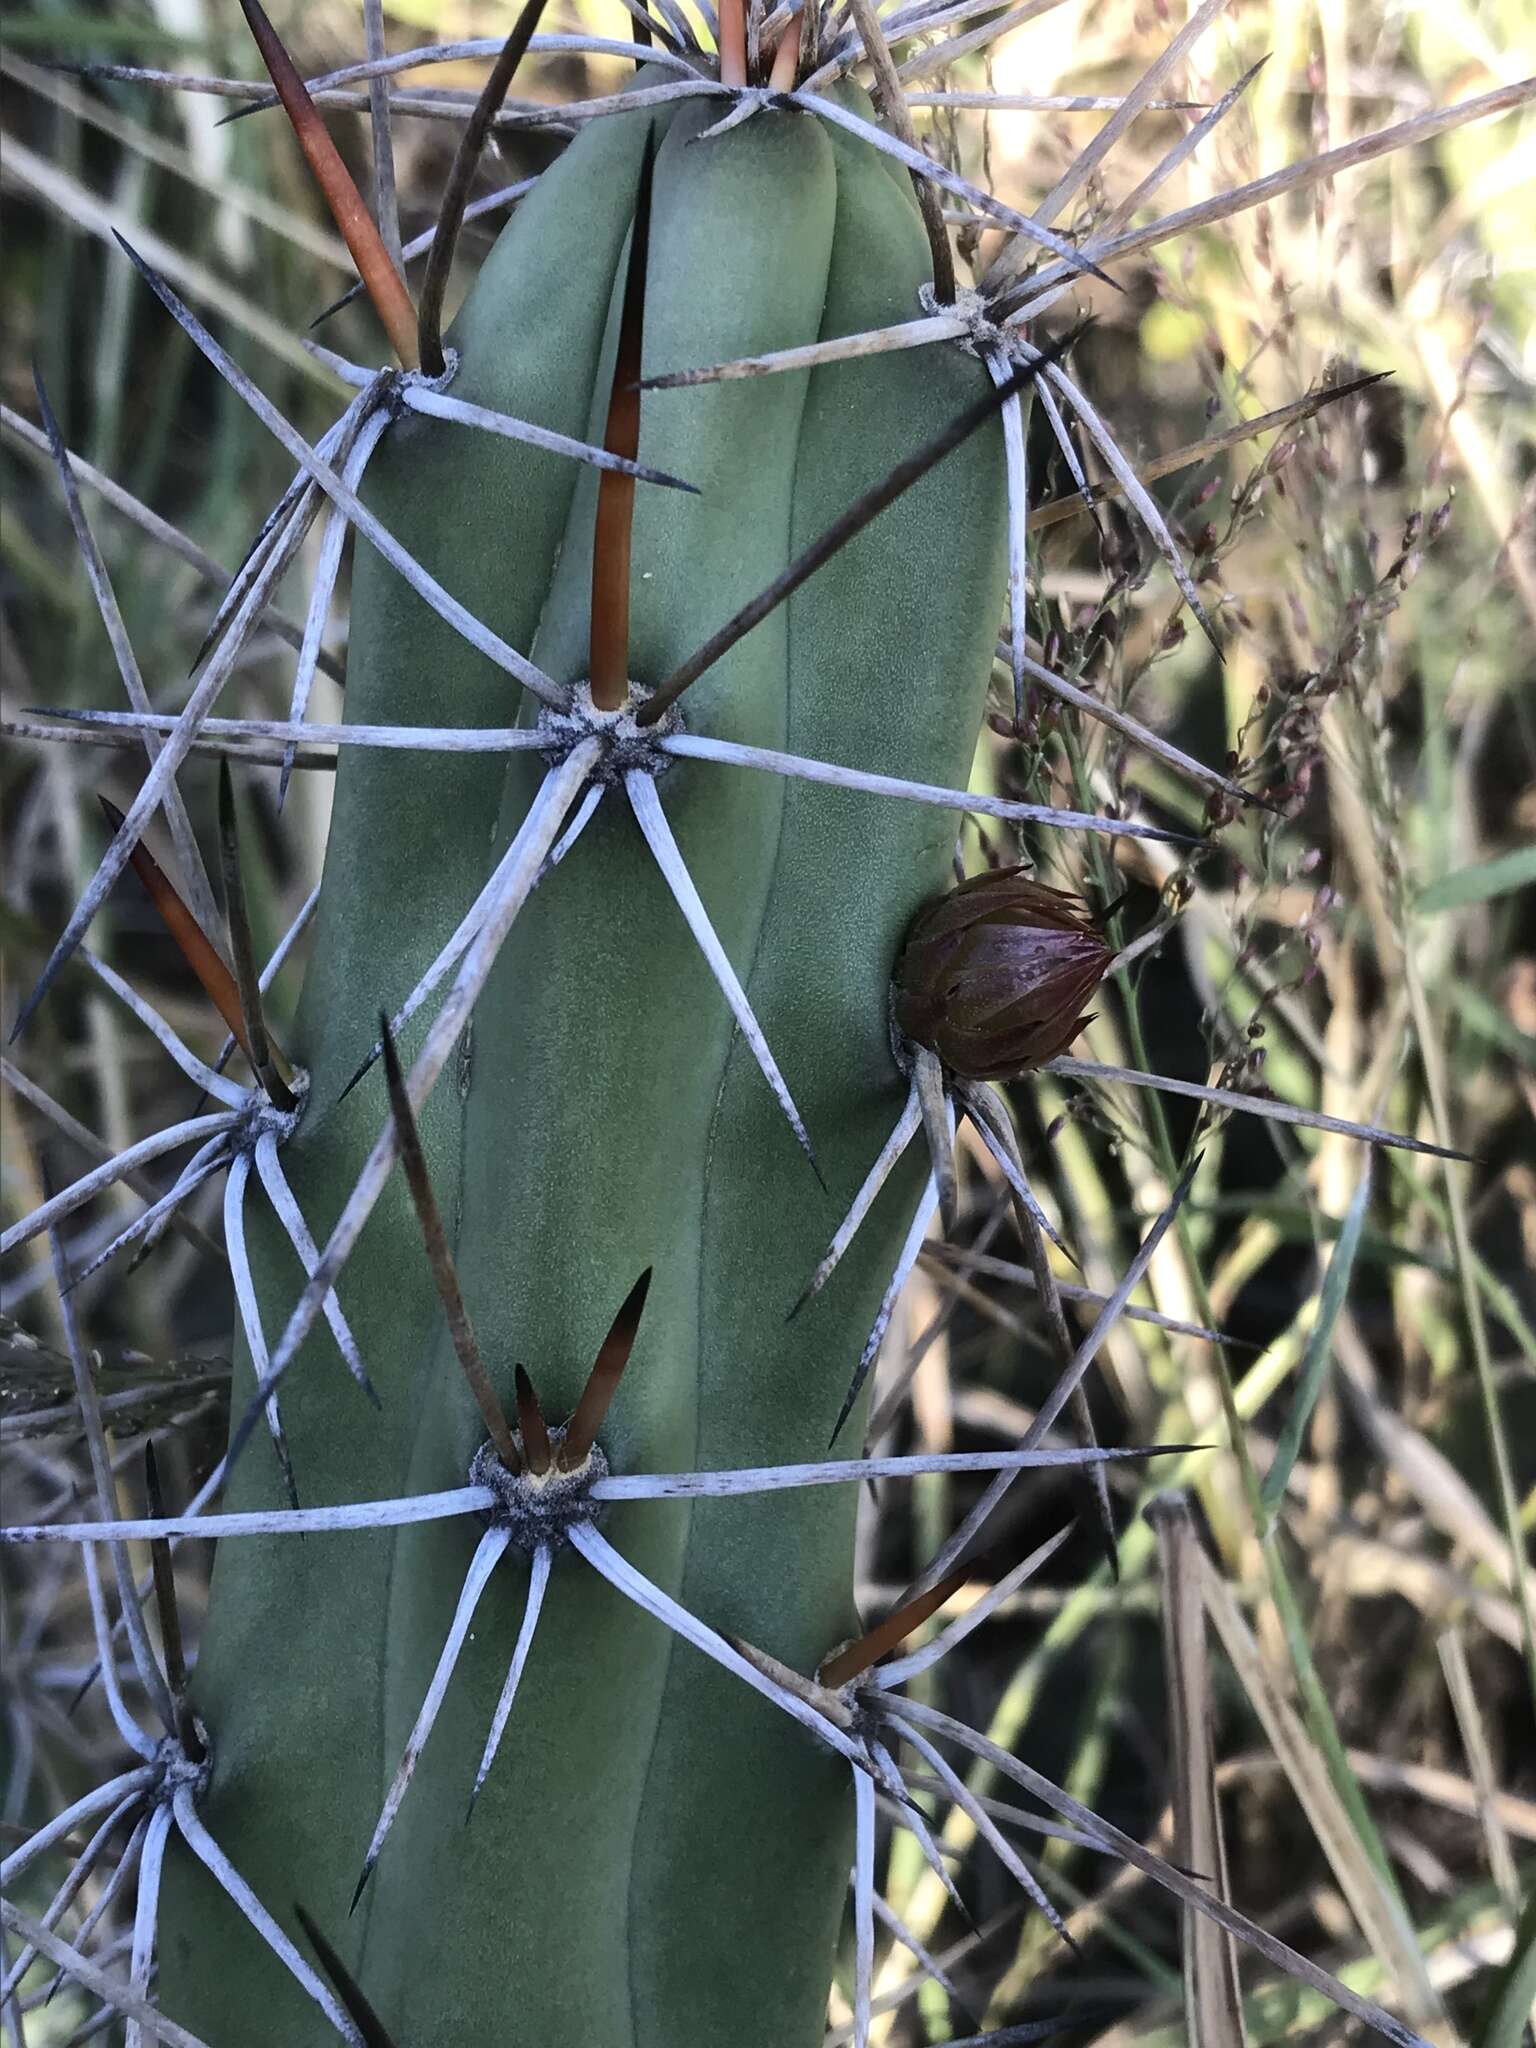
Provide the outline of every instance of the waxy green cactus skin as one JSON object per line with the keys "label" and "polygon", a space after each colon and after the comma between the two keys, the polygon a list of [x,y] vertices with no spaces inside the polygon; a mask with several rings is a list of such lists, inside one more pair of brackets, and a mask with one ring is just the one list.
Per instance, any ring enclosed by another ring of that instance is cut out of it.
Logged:
{"label": "waxy green cactus skin", "polygon": [[[230,1545],[219,1560],[195,1694],[216,1752],[206,1816],[238,1867],[289,1928],[296,1897],[324,1924],[400,2041],[578,2048],[792,2048],[819,2038],[852,1841],[846,1771],[778,1714],[562,1553],[502,1752],[467,1827],[464,1807],[522,1611],[527,1563],[513,1551],[498,1569],[383,1858],[350,1923],[345,1911],[381,1801],[432,1671],[478,1530],[463,1520],[395,1531]],[[822,1299],[784,1319],[901,1102],[885,1018],[890,962],[914,907],[943,883],[956,816],[699,762],[673,762],[656,783],[681,848],[809,1127],[831,1194],[818,1188],[617,791],[522,913],[421,1129],[483,1352],[510,1410],[514,1362],[527,1364],[552,1419],[568,1413],[613,1311],[645,1265],[656,1273],[632,1362],[602,1439],[615,1471],[683,1470],[820,1458],[897,1249],[921,1169],[899,1173]],[[648,373],[911,318],[929,259],[905,172],[806,115],[768,112],[716,141],[692,140],[720,111],[710,103],[595,123],[533,190],[500,240],[450,338],[463,354],[453,392],[591,439],[601,434],[621,269],[647,132],[657,135],[644,343]],[[682,701],[687,729],[949,784],[967,780],[1005,579],[1001,436],[992,428],[947,460],[708,673]],[[853,499],[985,386],[977,364],[946,349],[648,397],[640,457],[700,486],[699,499],[640,486],[634,535],[631,673],[653,685]],[[380,1074],[336,1101],[377,1025],[444,941],[527,808],[539,761],[349,753],[340,771],[319,926],[293,1049],[314,1076],[306,1120],[285,1161],[322,1242],[386,1112]],[[585,672],[594,477],[568,463],[421,418],[390,426],[364,493],[415,555],[494,628],[563,683]],[[399,1177],[370,1221],[339,1290],[385,1405],[374,1414],[317,1331],[285,1384],[284,1415],[306,1503],[458,1486],[484,1431],[455,1364]],[[603,1526],[624,1554],[710,1624],[808,1669],[850,1628],[854,1486],[743,1501],[626,1503]],[[169,1866],[160,1977],[165,2010],[224,2048],[333,2039],[323,2021],[184,1855]],[[349,719],[505,723],[517,691],[359,548],[346,701]],[[269,1235],[253,1243],[269,1337],[279,1334],[302,1276]],[[237,1470],[230,1507],[281,1504],[272,1459],[258,1440]]]}

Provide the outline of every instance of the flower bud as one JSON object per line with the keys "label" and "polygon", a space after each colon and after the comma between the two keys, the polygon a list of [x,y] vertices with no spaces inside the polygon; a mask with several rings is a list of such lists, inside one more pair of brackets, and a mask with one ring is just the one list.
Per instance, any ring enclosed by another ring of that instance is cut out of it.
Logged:
{"label": "flower bud", "polygon": [[909,928],[893,977],[894,1018],[901,1033],[936,1053],[950,1071],[967,1080],[1006,1079],[1042,1064],[1066,1049],[1082,1026],[1084,1009],[1113,956],[1087,907],[1078,898],[1032,880],[1018,867],[976,876],[922,907]]}

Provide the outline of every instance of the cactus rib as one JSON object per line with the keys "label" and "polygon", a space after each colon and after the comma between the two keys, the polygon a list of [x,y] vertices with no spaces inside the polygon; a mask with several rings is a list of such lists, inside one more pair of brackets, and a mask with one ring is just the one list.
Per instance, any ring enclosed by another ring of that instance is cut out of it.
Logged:
{"label": "cactus rib", "polygon": [[1016,373],[996,396],[984,395],[952,417],[936,434],[899,462],[851,504],[683,662],[674,667],[647,695],[636,716],[642,727],[657,724],[677,700],[741,640],[789,598],[877,517],[989,421],[1006,398],[1033,380],[1034,363]]}

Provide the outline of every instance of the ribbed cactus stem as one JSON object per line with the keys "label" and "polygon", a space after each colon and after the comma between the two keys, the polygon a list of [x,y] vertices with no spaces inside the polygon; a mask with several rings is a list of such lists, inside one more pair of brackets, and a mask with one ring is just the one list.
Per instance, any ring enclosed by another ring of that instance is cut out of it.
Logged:
{"label": "ribbed cactus stem", "polygon": [[[538,717],[551,760],[590,747],[597,769],[578,844],[522,898],[455,1056],[415,1107],[410,1193],[387,1182],[338,1286],[385,1407],[377,1417],[304,1344],[282,1386],[285,1435],[306,1503],[513,1488],[489,1549],[456,1517],[358,1537],[223,1546],[196,1692],[214,1747],[209,1826],[279,1915],[297,1892],[398,2039],[501,2043],[508,2019],[547,2048],[816,2041],[853,1841],[847,1767],[782,1708],[792,1698],[728,1647],[737,1635],[804,1672],[849,1632],[853,1486],[582,1504],[593,1468],[619,1475],[804,1465],[819,1460],[902,1243],[920,1176],[904,1161],[820,1301],[784,1322],[904,1097],[888,1041],[886,984],[902,928],[947,871],[954,813],[892,804],[873,835],[857,796],[662,751],[677,714],[646,724],[660,686],[685,675],[688,733],[942,786],[965,782],[992,659],[1005,565],[1004,461],[985,372],[959,351],[654,395],[639,412],[640,373],[782,348],[911,316],[930,271],[908,172],[817,117],[771,110],[704,142],[716,105],[686,102],[592,124],[521,205],[450,333],[449,397],[551,426],[687,480],[689,497],[404,409],[370,460],[363,497],[426,569],[574,705]],[[312,1075],[306,1115],[284,1165],[323,1245],[422,1041],[408,1024],[396,1067],[343,1092],[391,1012],[439,957],[552,773],[537,753],[398,756],[345,749],[295,1053]],[[506,725],[514,687],[363,542],[354,579],[347,721]],[[324,2039],[322,2016],[173,1850],[162,1971],[167,2008],[227,2047]],[[253,1218],[250,1240],[266,1326],[281,1330],[303,1275]],[[273,1461],[258,1440],[236,1465],[228,1507],[275,1506]],[[523,1488],[577,1488],[556,1526]],[[429,1267],[416,1222],[424,1183],[436,1209]]]}

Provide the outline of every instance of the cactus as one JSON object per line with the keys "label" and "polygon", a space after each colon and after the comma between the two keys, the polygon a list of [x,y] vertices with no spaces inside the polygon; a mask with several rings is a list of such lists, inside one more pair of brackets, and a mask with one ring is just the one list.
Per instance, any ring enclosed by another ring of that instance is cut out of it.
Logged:
{"label": "cactus", "polygon": [[[882,1664],[958,1587],[972,1534],[1021,1470],[1057,1461],[1104,1488],[1080,1384],[1187,1195],[1194,1167],[1077,1344],[998,1078],[1095,1070],[1064,1055],[1113,949],[1082,904],[1009,871],[945,889],[964,810],[1024,828],[1160,840],[1159,825],[967,790],[1007,599],[1015,718],[1034,688],[1074,690],[1031,659],[1025,638],[1025,405],[1070,406],[1210,631],[1164,519],[1051,344],[1018,322],[1102,260],[915,151],[883,31],[860,0],[848,31],[793,16],[771,49],[726,6],[717,58],[648,26],[633,87],[589,123],[520,202],[445,334],[437,310],[470,171],[539,13],[526,11],[469,126],[420,318],[269,24],[244,0],[263,55],[346,233],[402,367],[341,367],[361,393],[315,451],[299,440],[141,257],[158,297],[296,455],[299,476],[220,607],[183,718],[156,726],[141,688],[127,717],[158,751],[22,1022],[129,861],[177,930],[252,1071],[246,1087],[156,1029],[219,1107],[174,1134],[202,1148],[130,1240],[157,1235],[198,1181],[220,1170],[240,1329],[227,1464],[183,1516],[12,1530],[13,1538],[81,1540],[113,1716],[138,1763],[67,1810],[66,1826],[135,1816],[140,1899],[120,2005],[134,2040],[160,2010],[217,2048],[327,2041],[809,2046],[821,2029],[854,1864],[853,2035],[871,2038],[875,1798],[891,1799],[948,1885],[897,1753],[936,1773],[1053,1926],[1058,1913],[938,1748],[983,1740],[902,1688],[1044,1560],[1033,1554],[933,1645]],[[968,1116],[1007,1184],[1065,1370],[1023,1443],[1000,1452],[860,1460],[871,1366],[930,1223],[957,1213],[956,1120]],[[200,730],[232,755],[275,745],[284,788],[311,738],[307,698],[347,528],[358,533],[335,800],[301,1005],[281,1047],[266,1024],[244,903],[235,801],[224,763],[222,936],[174,775]],[[851,1594],[859,1480],[981,1471],[992,1483],[907,1602],[862,1640]],[[289,721],[268,729],[210,718],[220,687],[325,497],[329,500]],[[222,1536],[195,1674],[181,1670],[168,1540],[204,1527]],[[1234,1934],[1265,1941],[1226,1902],[1029,1773],[1028,1788]],[[957,290],[935,180],[1011,230],[982,288]],[[150,1737],[119,1694],[96,1546],[108,1545],[140,1683],[164,1728]],[[55,1237],[72,1357],[104,1515],[108,1454]],[[1252,793],[1108,712],[1231,815]],[[1205,1101],[1434,1152],[1394,1134],[1203,1086]],[[183,848],[185,903],[138,842],[162,804]],[[150,1538],[165,1668],[147,1639],[127,1545]],[[53,1194],[7,1241],[56,1229],[112,1172]],[[1329,1978],[1329,1995],[1396,2040],[1419,2036]],[[89,560],[92,539],[40,384],[44,419]],[[1076,1446],[1041,1442],[1070,1406]],[[845,76],[867,56],[875,98]]]}
{"label": "cactus", "polygon": [[[431,1097],[425,1144],[490,1372],[508,1409],[519,1359],[562,1416],[628,1279],[656,1267],[638,1348],[606,1442],[615,1472],[784,1464],[818,1457],[903,1225],[894,1207],[828,1319],[782,1320],[824,1232],[814,1175],[745,1047],[619,789],[521,916],[488,981],[456,1083]],[[348,1933],[354,1966],[410,2039],[443,2022],[442,1971],[457,2039],[494,2039],[509,1980],[530,2039],[749,2040],[815,2038],[851,1847],[821,1759],[751,1694],[673,1653],[669,1635],[562,1556],[520,1692],[508,1754],[464,1826],[470,1776],[529,1585],[521,1557],[498,1571],[392,1840]],[[656,151],[645,284],[647,369],[796,345],[900,316],[926,275],[917,208],[871,152],[795,115],[771,115],[695,148],[713,109],[685,106],[665,123],[628,115],[587,130],[512,220],[454,329],[452,395],[596,439],[605,407],[599,373],[647,147]],[[454,1521],[373,1545],[379,1634],[353,1632],[359,1582],[281,1541],[225,1554],[197,1700],[234,1762],[210,1791],[209,1820],[259,1892],[280,1897],[299,1838],[307,1842],[306,1900],[348,1893],[388,1774],[431,1675],[475,1535]],[[728,956],[752,966],[748,994],[836,1182],[857,1171],[893,1095],[881,994],[894,936],[913,899],[941,882],[949,825],[916,805],[873,842],[854,799],[700,762],[675,763],[654,787]],[[886,518],[831,592],[813,585],[711,671],[686,700],[687,730],[950,784],[965,780],[1002,596],[1002,451],[984,443],[955,456]],[[868,482],[972,394],[977,372],[960,359],[903,376],[891,363],[647,400],[641,453],[701,494],[636,494],[631,674],[654,687]],[[545,765],[345,757],[317,924],[317,959],[293,1044],[312,1081],[292,1172],[305,1211],[329,1220],[379,1126],[380,1076],[335,1101],[376,1027],[440,947],[529,810]],[[424,563],[561,684],[586,681],[593,502],[572,465],[428,419],[388,433],[369,467],[369,502]],[[385,1407],[369,1415],[314,1341],[284,1403],[306,1501],[389,1496],[463,1485],[484,1427],[443,1353],[406,1204],[364,1234],[341,1292]],[[852,1488],[766,1501],[615,1507],[606,1533],[640,1569],[713,1623],[803,1665],[849,1629]],[[505,720],[508,686],[372,558],[355,594],[347,714],[377,722]],[[168,1873],[166,2002],[210,2038],[236,2041],[266,1959],[231,1931],[229,1969],[206,1971],[207,1887],[183,1862]],[[497,1903],[501,1937],[447,1915],[424,1978],[409,1960],[421,1894],[469,1880]],[[248,1458],[228,1504],[277,1505],[273,1472]],[[289,1256],[259,1290],[274,1329],[301,1280]],[[832,946],[805,946],[831,877],[841,902]],[[280,1758],[324,1759],[325,1809]],[[945,601],[913,616],[914,562],[935,573]],[[282,1636],[290,1649],[253,1688],[252,1652]],[[299,1993],[261,2017],[304,2039]],[[570,304],[530,306],[563,267]],[[454,559],[471,511],[481,564]]]}

